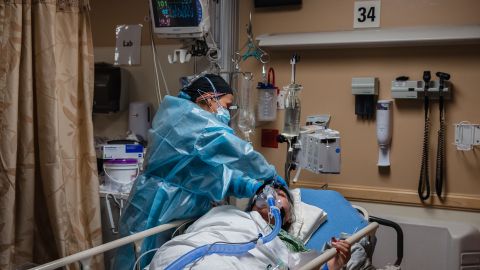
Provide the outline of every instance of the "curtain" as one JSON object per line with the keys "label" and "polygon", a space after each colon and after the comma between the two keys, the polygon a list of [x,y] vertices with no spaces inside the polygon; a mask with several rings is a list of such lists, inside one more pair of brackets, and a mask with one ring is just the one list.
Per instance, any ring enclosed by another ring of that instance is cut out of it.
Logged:
{"label": "curtain", "polygon": [[[91,114],[93,101],[93,49],[87,0],[0,0],[0,269],[12,269],[29,262],[40,264],[84,250],[101,244],[100,206]],[[103,269],[101,258],[95,258],[90,266],[94,269]]]}

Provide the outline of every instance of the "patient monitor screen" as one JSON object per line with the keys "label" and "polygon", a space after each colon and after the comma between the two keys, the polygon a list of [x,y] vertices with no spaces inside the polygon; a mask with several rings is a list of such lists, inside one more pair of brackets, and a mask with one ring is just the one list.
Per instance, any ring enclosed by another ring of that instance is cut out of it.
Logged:
{"label": "patient monitor screen", "polygon": [[152,0],[152,9],[154,18],[155,27],[194,27],[199,25],[201,21],[202,17],[202,8],[200,2],[197,0]]}

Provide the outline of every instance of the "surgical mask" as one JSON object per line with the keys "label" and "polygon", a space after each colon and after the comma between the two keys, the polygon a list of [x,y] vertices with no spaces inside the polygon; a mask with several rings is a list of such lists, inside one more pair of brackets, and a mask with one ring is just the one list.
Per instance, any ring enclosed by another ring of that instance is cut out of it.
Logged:
{"label": "surgical mask", "polygon": [[225,108],[223,106],[219,106],[217,109],[217,113],[215,115],[218,120],[226,125],[229,125],[231,120],[230,112]]}
{"label": "surgical mask", "polygon": [[[230,112],[220,104],[218,100],[216,88],[212,82],[208,77],[202,77],[204,78],[208,81],[211,86],[213,91],[215,95],[215,101],[217,104],[217,112],[215,115],[218,120],[226,125],[229,125],[231,120]],[[199,89],[196,90],[201,94],[203,94],[201,90]]]}

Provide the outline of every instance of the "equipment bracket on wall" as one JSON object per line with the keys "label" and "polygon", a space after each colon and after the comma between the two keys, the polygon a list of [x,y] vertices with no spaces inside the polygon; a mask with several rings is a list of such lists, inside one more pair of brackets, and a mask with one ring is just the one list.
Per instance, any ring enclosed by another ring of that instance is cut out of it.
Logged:
{"label": "equipment bracket on wall", "polygon": [[[423,99],[425,95],[424,90],[425,82],[420,80],[394,80],[391,84],[391,92],[392,98],[399,99]],[[433,80],[429,82],[428,94],[429,98],[434,99],[439,99],[439,80]],[[445,81],[445,86],[442,91],[442,94],[445,99],[450,99],[451,97],[452,85],[449,81]]]}
{"label": "equipment bracket on wall", "polygon": [[454,144],[457,146],[457,150],[468,151],[473,149],[473,146],[477,146],[480,145],[480,124],[471,124],[467,122],[461,122],[455,125],[455,140]]}

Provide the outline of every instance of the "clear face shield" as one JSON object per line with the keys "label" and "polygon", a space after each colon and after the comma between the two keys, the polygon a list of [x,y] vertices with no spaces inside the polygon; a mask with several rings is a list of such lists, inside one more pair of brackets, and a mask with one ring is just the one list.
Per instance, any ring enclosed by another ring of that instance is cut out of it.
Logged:
{"label": "clear face shield", "polygon": [[216,87],[214,85],[208,77],[202,77],[204,78],[208,81],[211,86],[213,91],[213,96],[211,93],[203,91],[199,89],[197,89],[197,91],[202,98],[200,98],[200,101],[206,101],[211,100],[213,99],[216,103],[217,107],[216,109],[212,108],[208,102],[206,103],[207,105],[215,115],[218,120],[226,125],[230,125],[231,118],[230,111],[226,108],[220,103],[219,98],[225,94],[220,94],[216,91]]}

